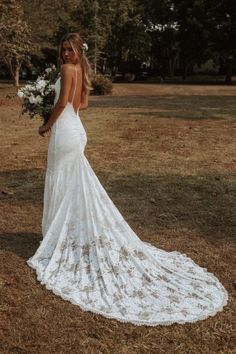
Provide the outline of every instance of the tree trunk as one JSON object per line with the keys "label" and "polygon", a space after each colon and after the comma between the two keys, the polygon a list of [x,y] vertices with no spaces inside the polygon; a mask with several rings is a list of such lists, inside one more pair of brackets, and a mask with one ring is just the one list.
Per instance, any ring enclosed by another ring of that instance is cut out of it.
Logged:
{"label": "tree trunk", "polygon": [[97,41],[95,38],[95,45],[94,60],[94,72],[96,76],[97,73]]}
{"label": "tree trunk", "polygon": [[17,87],[19,87],[19,76],[21,65],[21,63],[17,60],[15,64],[12,63],[12,59],[8,59],[10,60],[5,60],[6,63],[9,70],[10,75],[13,81],[13,85]]}
{"label": "tree trunk", "polygon": [[173,58],[169,58],[169,75],[170,77],[174,77],[174,73],[175,69],[174,71],[175,66],[174,63],[174,59]]}
{"label": "tree trunk", "polygon": [[227,85],[231,85],[233,84],[232,80],[233,72],[233,57],[228,57],[226,64],[226,73],[225,82]]}
{"label": "tree trunk", "polygon": [[98,15],[98,4],[96,0],[94,3],[95,10],[94,21],[94,37],[95,41],[94,46],[94,70],[95,76],[97,73],[97,62],[98,58],[97,51],[98,51],[97,44],[97,23],[98,17],[97,19]]}
{"label": "tree trunk", "polygon": [[182,75],[182,79],[185,81],[187,78],[187,65],[185,64],[184,63]]}
{"label": "tree trunk", "polygon": [[19,80],[20,66],[18,63],[15,67],[14,78],[14,86],[19,87]]}

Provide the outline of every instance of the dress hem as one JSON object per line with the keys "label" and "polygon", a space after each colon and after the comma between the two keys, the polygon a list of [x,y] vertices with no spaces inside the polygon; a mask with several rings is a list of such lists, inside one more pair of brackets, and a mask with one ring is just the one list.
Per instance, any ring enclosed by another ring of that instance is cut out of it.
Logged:
{"label": "dress hem", "polygon": [[[221,312],[228,301],[228,294],[225,288],[221,284],[224,295],[221,306],[219,306],[213,311],[203,315],[199,316],[192,320],[181,321],[183,320],[175,321],[160,321],[150,322],[144,321],[126,320],[110,315],[109,314],[95,309],[87,308],[81,304],[68,297],[45,282],[43,281],[39,271],[36,266],[35,267],[29,258],[26,262],[30,267],[36,271],[37,279],[40,283],[46,287],[46,289],[52,291],[55,295],[59,296],[64,300],[68,301],[74,305],[79,306],[80,309],[85,312],[89,312],[100,315],[108,319],[113,319],[118,321],[122,323],[129,323],[138,326],[155,326],[159,325],[164,326],[169,326],[173,324],[177,324],[194,323],[198,321],[206,319],[214,316],[219,312]],[[196,263],[185,254],[177,251],[173,251],[173,253],[177,255],[181,255],[191,260],[194,265]],[[219,282],[218,278],[212,273],[208,272],[206,268],[201,267],[204,271],[211,275],[213,278]],[[155,247],[147,242],[143,242],[153,247]]]}

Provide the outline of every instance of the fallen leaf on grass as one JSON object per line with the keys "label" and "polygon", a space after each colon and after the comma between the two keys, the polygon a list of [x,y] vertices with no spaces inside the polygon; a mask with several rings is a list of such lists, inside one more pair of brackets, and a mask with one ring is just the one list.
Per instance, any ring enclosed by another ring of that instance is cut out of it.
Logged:
{"label": "fallen leaf on grass", "polygon": [[15,194],[11,191],[1,190],[0,195],[0,197],[3,197],[9,195],[13,195]]}
{"label": "fallen leaf on grass", "polygon": [[12,285],[13,285],[14,281],[14,279],[13,278],[9,278],[9,279],[5,281],[5,285],[9,285],[7,286]]}

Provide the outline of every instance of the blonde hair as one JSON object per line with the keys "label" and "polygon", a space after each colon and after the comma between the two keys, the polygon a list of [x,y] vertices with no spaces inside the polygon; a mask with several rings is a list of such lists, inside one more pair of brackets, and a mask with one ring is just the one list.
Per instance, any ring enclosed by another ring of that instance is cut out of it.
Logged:
{"label": "blonde hair", "polygon": [[90,79],[91,75],[91,67],[83,46],[83,41],[79,33],[66,33],[62,38],[60,42],[59,49],[59,58],[60,64],[64,63],[62,56],[62,47],[64,42],[67,41],[69,42],[74,52],[78,54],[82,70],[82,95],[87,94],[91,87]]}

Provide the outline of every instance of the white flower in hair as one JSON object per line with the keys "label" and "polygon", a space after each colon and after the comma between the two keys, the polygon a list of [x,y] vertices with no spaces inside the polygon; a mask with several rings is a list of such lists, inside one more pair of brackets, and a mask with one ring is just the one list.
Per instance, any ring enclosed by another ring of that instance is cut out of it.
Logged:
{"label": "white flower in hair", "polygon": [[83,43],[82,47],[84,51],[87,51],[88,50],[88,46],[87,43]]}

